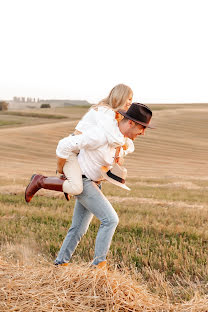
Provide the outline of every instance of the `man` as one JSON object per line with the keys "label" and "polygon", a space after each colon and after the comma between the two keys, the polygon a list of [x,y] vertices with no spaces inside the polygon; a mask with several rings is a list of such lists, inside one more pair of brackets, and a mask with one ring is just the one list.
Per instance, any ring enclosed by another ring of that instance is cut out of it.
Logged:
{"label": "man", "polygon": [[[101,167],[105,165],[109,170],[113,163],[115,155],[115,148],[110,147],[104,134],[100,130],[94,129],[94,136],[91,135],[89,140],[87,133],[76,136],[72,138],[65,138],[60,141],[57,148],[57,153],[62,158],[67,158],[68,153],[72,151],[80,151],[78,157],[79,164],[82,171],[83,185],[83,192],[76,196],[76,201],[72,220],[72,224],[66,236],[55,262],[58,265],[67,265],[73,254],[82,236],[85,234],[94,215],[100,220],[100,227],[97,234],[95,246],[95,252],[93,261],[93,265],[97,265],[101,267],[106,264],[106,256],[110,247],[111,241],[118,222],[118,216],[111,204],[103,194],[100,189],[100,182],[102,179]],[[139,135],[144,135],[146,127],[150,127],[149,123],[152,117],[152,111],[146,106],[139,103],[133,103],[127,112],[119,111],[124,117],[118,124],[119,129],[123,136],[134,140]],[[42,184],[47,186],[47,177],[37,176],[30,183],[26,190],[25,198],[31,198],[39,188],[36,185],[41,178]],[[110,177],[119,181],[125,184],[125,180],[108,171],[107,173]],[[60,190],[64,180],[59,179],[59,189],[53,188],[48,189]]]}

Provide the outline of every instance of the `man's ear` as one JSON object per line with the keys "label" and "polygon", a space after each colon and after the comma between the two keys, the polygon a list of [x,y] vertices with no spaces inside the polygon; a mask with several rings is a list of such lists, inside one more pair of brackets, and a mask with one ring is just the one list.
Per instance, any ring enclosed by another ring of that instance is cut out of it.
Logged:
{"label": "man's ear", "polygon": [[132,127],[135,125],[135,122],[129,119],[128,121],[131,128]]}

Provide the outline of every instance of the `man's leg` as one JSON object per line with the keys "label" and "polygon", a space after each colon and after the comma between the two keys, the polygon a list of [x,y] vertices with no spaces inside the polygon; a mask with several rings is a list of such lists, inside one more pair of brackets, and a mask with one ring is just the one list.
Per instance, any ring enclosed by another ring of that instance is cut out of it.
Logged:
{"label": "man's leg", "polygon": [[99,230],[96,238],[94,259],[93,264],[97,265],[99,263],[106,260],[106,256],[110,247],[111,241],[117,225],[119,220],[117,214],[114,209],[110,203],[95,183],[88,179],[83,179],[84,190],[81,194],[77,196],[78,200],[86,209],[97,217],[101,222]]}
{"label": "man's leg", "polygon": [[92,219],[93,215],[90,211],[89,211],[77,200],[76,200],[73,217],[72,220],[72,224],[65,238],[61,248],[57,257],[55,261],[55,264],[60,264],[69,262],[69,261],[71,257],[82,237],[86,232]]}

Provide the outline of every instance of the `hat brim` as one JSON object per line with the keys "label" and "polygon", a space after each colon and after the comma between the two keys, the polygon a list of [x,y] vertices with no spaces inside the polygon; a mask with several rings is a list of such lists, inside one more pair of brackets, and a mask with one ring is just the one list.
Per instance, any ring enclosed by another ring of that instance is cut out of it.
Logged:
{"label": "hat brim", "polygon": [[148,124],[137,120],[133,118],[127,114],[126,113],[125,111],[121,110],[119,110],[119,113],[125,117],[145,127],[147,127],[152,129],[156,129],[155,128],[152,124]]}
{"label": "hat brim", "polygon": [[116,185],[126,190],[130,191],[130,188],[126,186],[126,185],[119,182],[109,177],[106,172],[102,167],[101,169],[101,173],[104,179],[115,185]]}

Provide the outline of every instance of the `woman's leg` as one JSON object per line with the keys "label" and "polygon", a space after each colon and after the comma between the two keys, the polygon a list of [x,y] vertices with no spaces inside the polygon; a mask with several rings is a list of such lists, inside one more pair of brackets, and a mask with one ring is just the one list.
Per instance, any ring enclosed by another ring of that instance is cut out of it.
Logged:
{"label": "woman's leg", "polygon": [[80,167],[78,163],[77,156],[78,155],[72,152],[69,158],[66,162],[63,169],[65,174],[66,178],[52,177],[48,177],[40,175],[33,175],[30,182],[27,187],[25,191],[25,198],[26,202],[30,202],[32,198],[36,193],[36,192],[42,188],[44,189],[53,190],[66,193],[72,195],[76,195],[81,193],[83,189],[82,175]]}
{"label": "woman's leg", "polygon": [[57,257],[55,261],[55,264],[60,264],[69,262],[69,261],[71,257],[82,237],[86,232],[92,219],[93,215],[90,211],[89,211],[77,200],[75,204],[74,212],[72,220],[72,224],[65,238],[61,248]]}
{"label": "woman's leg", "polygon": [[63,172],[64,172],[66,179],[63,184],[63,191],[68,194],[71,195],[76,195],[80,194],[83,190],[82,172],[81,171],[78,161],[77,156],[77,154],[72,152],[66,162],[63,168]]}
{"label": "woman's leg", "polygon": [[39,190],[43,188],[43,189],[54,190],[54,191],[63,192],[63,184],[65,180],[65,178],[51,177],[47,177],[42,175],[36,174],[34,174],[31,178],[31,179],[25,191],[25,199],[28,203],[31,201],[33,197]]}
{"label": "woman's leg", "polygon": [[88,179],[83,179],[83,183],[84,187],[83,192],[77,196],[78,201],[91,213],[97,217],[101,221],[100,227],[97,234],[95,246],[95,251],[93,264],[97,265],[99,263],[106,260],[106,256],[110,247],[111,241],[116,228],[119,221],[117,214],[111,204],[103,194],[97,185],[92,181]]}

